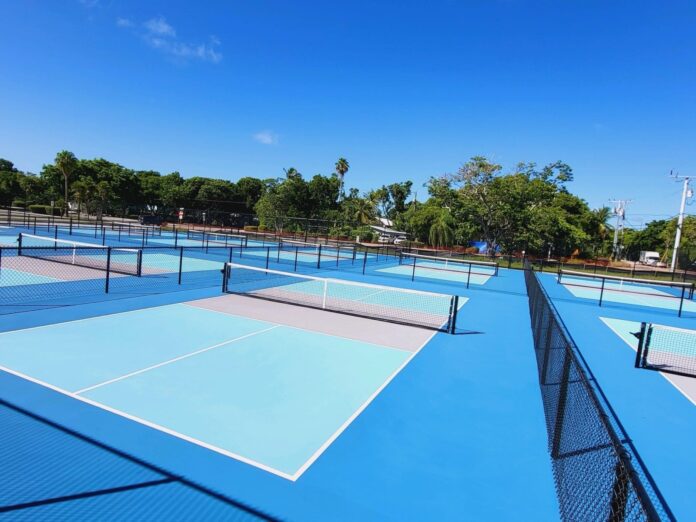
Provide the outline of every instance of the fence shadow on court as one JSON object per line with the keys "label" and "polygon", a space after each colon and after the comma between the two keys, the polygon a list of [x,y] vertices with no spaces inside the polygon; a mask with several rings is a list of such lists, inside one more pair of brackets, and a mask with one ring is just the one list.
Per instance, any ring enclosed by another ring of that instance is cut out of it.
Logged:
{"label": "fence shadow on court", "polygon": [[100,520],[116,518],[126,520],[218,520],[231,521],[276,520],[270,516],[240,502],[215,492],[17,406],[0,398],[0,462],[3,472],[0,476],[0,515],[23,520]]}

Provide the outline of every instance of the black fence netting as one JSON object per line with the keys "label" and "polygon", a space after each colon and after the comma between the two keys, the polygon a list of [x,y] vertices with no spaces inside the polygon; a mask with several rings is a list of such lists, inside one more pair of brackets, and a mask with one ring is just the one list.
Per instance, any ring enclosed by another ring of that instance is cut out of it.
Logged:
{"label": "black fence netting", "polygon": [[562,519],[568,521],[642,521],[675,520],[612,411],[535,273],[528,264],[525,272],[534,342],[554,476]]}
{"label": "black fence netting", "polygon": [[48,521],[59,520],[208,520],[233,521],[273,520],[270,516],[252,507],[199,485],[12,404],[0,399],[0,465],[3,471],[0,475],[0,520]]}

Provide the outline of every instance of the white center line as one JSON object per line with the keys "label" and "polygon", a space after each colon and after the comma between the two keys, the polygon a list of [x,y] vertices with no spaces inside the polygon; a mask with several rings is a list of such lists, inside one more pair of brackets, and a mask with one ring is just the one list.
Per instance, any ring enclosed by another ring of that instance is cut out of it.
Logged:
{"label": "white center line", "polygon": [[84,388],[73,392],[76,395],[116,382],[132,377],[163,366],[206,352],[234,342],[260,334],[280,327],[282,325],[274,325],[274,326],[225,341],[221,343],[192,352],[133,372]]}

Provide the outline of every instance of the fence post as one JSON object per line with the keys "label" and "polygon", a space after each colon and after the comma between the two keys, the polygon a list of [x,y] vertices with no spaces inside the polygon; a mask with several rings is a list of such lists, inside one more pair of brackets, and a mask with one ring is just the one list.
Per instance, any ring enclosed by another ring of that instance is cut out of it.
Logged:
{"label": "fence post", "polygon": [[110,270],[111,260],[111,247],[108,247],[107,250],[106,277],[105,275],[105,293],[109,293]]}
{"label": "fence post", "polygon": [[183,268],[184,247],[181,247],[180,250],[179,261],[178,280],[178,284],[181,285]]}

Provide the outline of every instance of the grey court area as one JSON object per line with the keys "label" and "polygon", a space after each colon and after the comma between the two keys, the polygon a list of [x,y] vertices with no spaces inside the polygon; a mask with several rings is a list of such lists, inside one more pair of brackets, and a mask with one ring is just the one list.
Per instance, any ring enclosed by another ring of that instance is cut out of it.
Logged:
{"label": "grey court area", "polygon": [[661,374],[674,385],[678,389],[696,406],[696,378],[666,373]]}
{"label": "grey court area", "polygon": [[353,316],[270,301],[252,297],[235,295],[225,295],[217,297],[190,302],[187,305],[284,325],[345,338],[413,352],[418,351],[435,333],[430,330]]}

